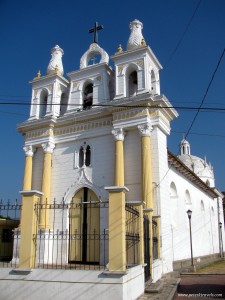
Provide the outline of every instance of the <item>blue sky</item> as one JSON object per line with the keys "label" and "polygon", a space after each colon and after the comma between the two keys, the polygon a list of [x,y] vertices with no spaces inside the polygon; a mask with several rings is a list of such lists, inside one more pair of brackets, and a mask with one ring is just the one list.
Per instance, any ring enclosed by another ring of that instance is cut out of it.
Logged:
{"label": "blue sky", "polygon": [[[113,55],[116,51],[119,43],[125,49],[130,32],[128,23],[134,19],[138,19],[144,24],[143,35],[147,43],[152,49],[164,68],[160,74],[161,90],[174,106],[199,107],[225,45],[225,0],[219,0],[143,0],[135,1],[131,0],[83,1],[57,0],[21,1],[0,0],[0,68],[1,72],[0,89],[0,102],[30,102],[31,92],[31,87],[28,82],[34,78],[38,70],[44,75],[51,56],[50,49],[57,44],[64,50],[63,62],[65,74],[78,69],[81,56],[88,49],[93,37],[88,32],[96,20],[105,27],[99,33],[99,45],[106,50],[109,55]],[[0,104],[0,131],[1,137],[0,160],[1,175],[0,188],[0,198],[14,200],[20,197],[19,192],[22,186],[24,165],[23,138],[16,130],[17,124],[27,120],[29,113],[29,106]],[[216,186],[221,190],[225,190],[225,111],[200,112],[187,139],[191,144],[191,153],[202,158],[206,157],[213,165],[216,178]],[[202,107],[225,108],[225,55],[224,55]],[[171,134],[168,139],[168,147],[173,153],[178,154],[179,142],[189,129],[196,112],[178,109],[179,118],[171,123]],[[198,8],[194,16],[193,12]]]}

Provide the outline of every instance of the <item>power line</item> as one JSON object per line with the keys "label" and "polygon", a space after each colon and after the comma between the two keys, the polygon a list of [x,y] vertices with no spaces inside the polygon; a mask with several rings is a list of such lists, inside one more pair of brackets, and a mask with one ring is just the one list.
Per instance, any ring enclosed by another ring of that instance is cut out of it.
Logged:
{"label": "power line", "polygon": [[[191,132],[190,135],[205,136],[212,137],[216,137],[225,138],[225,135],[213,134],[205,133]],[[171,130],[172,133],[179,134],[183,134],[183,132],[181,131],[177,131]]]}
{"label": "power line", "polygon": [[202,106],[204,102],[209,90],[214,79],[217,71],[219,67],[225,52],[225,47],[222,52],[222,54],[221,54],[215,69],[210,80],[205,92],[205,93],[201,102],[199,108],[196,113],[187,132],[185,136],[185,140],[186,138],[189,134],[192,128],[199,113],[202,108]]}
{"label": "power line", "polygon": [[[7,102],[12,102],[20,104],[21,102],[26,103],[31,103],[30,101],[31,97],[30,96],[14,95],[0,95],[0,101]],[[180,103],[185,104],[183,103],[194,104],[198,104],[199,102],[199,100],[193,101],[189,101],[185,99],[181,100],[181,98],[179,101],[173,100],[170,102],[175,103]],[[224,105],[223,99],[220,100],[216,99],[218,101],[222,101],[220,102],[214,102],[216,101],[211,102],[207,101],[207,104],[213,104]],[[17,98],[29,98],[29,102],[25,101],[16,100],[8,99],[6,98],[14,98],[12,97]],[[101,100],[104,101],[112,101],[112,99],[105,98],[101,98]],[[93,100],[99,100],[100,98],[93,98]],[[55,98],[54,96],[53,99]],[[18,101],[20,102],[15,102]]]}
{"label": "power line", "polygon": [[177,51],[183,40],[193,20],[201,3],[202,0],[199,0],[191,17],[183,33],[177,43],[173,51],[172,52],[164,65],[164,69],[173,57]]}
{"label": "power line", "polygon": [[[203,109],[202,106],[208,93],[210,87],[214,79],[216,73],[222,60],[223,56],[225,52],[225,48],[224,48],[222,53],[219,59],[215,69],[212,75],[211,80],[210,80],[205,93],[198,109],[188,130],[184,138],[185,140],[189,134],[198,115],[200,111],[201,110]],[[165,174],[158,184],[157,185],[158,188],[167,175],[171,168],[171,166],[169,166]]]}
{"label": "power line", "polygon": [[[97,104],[93,104],[89,107],[102,107],[121,108],[140,108],[159,109],[169,109],[188,110],[193,111],[197,110],[199,113],[199,111],[203,111],[208,112],[213,111],[217,112],[218,111],[225,111],[225,107],[202,107],[203,101],[199,107],[191,106],[171,106],[153,105],[133,105],[123,104],[125,105],[119,104],[100,104],[102,103]],[[30,106],[31,104],[32,103],[22,102],[8,102],[4,101],[6,102],[0,102],[0,105],[13,105]],[[34,103],[31,105],[40,106],[46,106],[46,104],[44,103]],[[75,107],[81,108],[83,106],[80,104],[70,104],[70,106]],[[56,106],[66,106],[69,104],[57,103],[53,105]],[[206,94],[204,97],[205,98]]]}

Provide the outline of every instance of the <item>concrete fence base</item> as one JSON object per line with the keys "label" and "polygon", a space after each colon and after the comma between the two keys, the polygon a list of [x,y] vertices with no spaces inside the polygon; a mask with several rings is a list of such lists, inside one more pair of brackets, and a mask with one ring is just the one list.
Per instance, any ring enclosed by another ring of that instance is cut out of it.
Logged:
{"label": "concrete fence base", "polygon": [[85,270],[49,270],[44,269],[24,270],[5,268],[0,268],[0,286],[1,294],[0,298],[6,300],[31,300],[38,300],[42,299],[47,300],[62,300],[66,299],[71,300],[87,300],[96,299],[101,300],[105,299],[110,300],[128,300],[137,299],[140,295],[144,293],[144,267],[140,265],[127,270],[126,274],[106,273],[101,271]]}

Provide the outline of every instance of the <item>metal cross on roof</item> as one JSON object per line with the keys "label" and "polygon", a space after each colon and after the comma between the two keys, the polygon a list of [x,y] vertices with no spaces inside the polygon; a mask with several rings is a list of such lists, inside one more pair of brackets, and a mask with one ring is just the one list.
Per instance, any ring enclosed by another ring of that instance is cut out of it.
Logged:
{"label": "metal cross on roof", "polygon": [[94,38],[93,42],[98,44],[98,30],[104,29],[103,28],[103,26],[102,25],[98,25],[98,22],[95,22],[94,24],[94,28],[91,29],[90,28],[89,33],[93,33],[94,31]]}

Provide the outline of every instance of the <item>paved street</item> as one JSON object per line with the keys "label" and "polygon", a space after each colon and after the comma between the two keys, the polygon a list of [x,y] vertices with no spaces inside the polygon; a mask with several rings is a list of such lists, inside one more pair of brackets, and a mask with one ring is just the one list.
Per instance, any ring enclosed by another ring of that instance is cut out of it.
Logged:
{"label": "paved street", "polygon": [[197,273],[189,273],[177,275],[175,272],[170,278],[165,277],[158,282],[154,284],[147,283],[145,293],[138,299],[143,300],[185,300],[192,298],[201,300],[206,299],[225,299],[225,260],[220,260],[205,267],[197,268]]}
{"label": "paved street", "polygon": [[219,275],[205,275],[198,274],[194,275],[181,275],[181,278],[180,285],[178,286],[177,297],[174,299],[181,300],[189,298],[200,299],[206,298],[209,299],[225,299],[225,275],[217,274]]}

